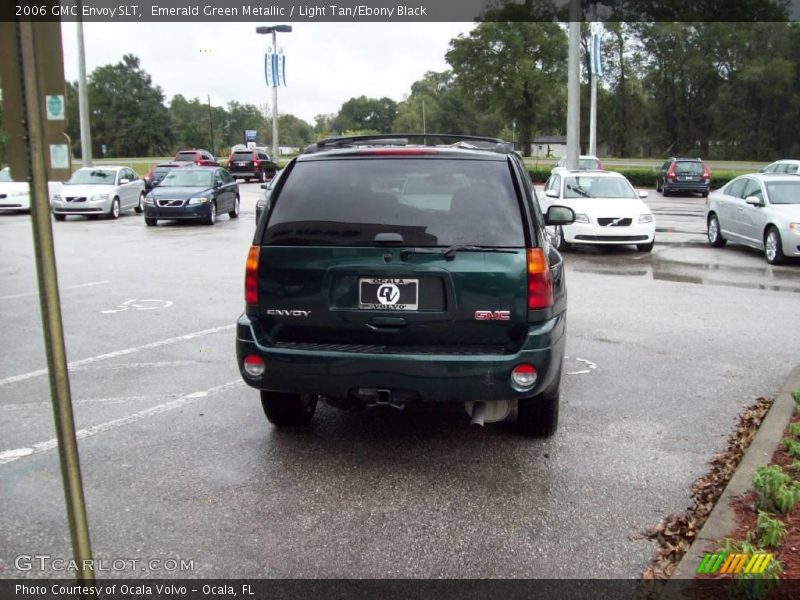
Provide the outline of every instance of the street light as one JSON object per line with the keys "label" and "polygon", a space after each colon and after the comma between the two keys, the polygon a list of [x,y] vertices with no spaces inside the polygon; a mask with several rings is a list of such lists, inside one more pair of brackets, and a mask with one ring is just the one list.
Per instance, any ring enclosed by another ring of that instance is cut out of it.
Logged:
{"label": "street light", "polygon": [[[272,117],[273,123],[273,160],[277,161],[279,156],[278,133],[278,117],[277,94],[277,85],[274,85],[275,81],[273,81],[273,94],[272,103],[273,113]],[[277,45],[276,34],[279,32],[284,33],[288,33],[292,31],[292,26],[283,24],[272,26],[261,26],[256,28],[256,34],[271,34],[274,52],[277,52]]]}

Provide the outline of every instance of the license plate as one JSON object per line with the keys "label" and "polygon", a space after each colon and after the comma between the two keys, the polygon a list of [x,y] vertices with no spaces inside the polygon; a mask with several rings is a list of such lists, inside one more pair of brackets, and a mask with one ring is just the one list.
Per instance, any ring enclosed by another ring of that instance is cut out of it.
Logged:
{"label": "license plate", "polygon": [[686,181],[692,181],[696,178],[693,176],[684,176],[682,179]]}
{"label": "license plate", "polygon": [[247,163],[245,162],[236,162],[237,166],[246,166]]}
{"label": "license plate", "polygon": [[361,278],[359,282],[359,308],[367,310],[408,311],[418,310],[418,279],[385,278]]}

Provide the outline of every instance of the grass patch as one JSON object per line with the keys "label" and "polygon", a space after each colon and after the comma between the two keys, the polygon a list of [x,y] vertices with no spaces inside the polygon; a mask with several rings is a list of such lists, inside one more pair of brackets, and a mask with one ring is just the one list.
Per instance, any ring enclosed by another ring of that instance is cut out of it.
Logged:
{"label": "grass patch", "polygon": [[753,475],[753,483],[758,499],[759,506],[764,509],[785,514],[789,512],[800,499],[800,482],[794,480],[777,465],[759,467]]}

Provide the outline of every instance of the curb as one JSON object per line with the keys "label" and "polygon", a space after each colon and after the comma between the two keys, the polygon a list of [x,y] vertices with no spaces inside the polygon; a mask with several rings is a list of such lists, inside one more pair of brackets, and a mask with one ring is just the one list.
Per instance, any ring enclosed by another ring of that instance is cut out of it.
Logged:
{"label": "curb", "polygon": [[736,524],[734,512],[730,505],[732,499],[747,492],[752,489],[752,476],[757,468],[768,463],[781,439],[787,424],[794,413],[796,405],[791,394],[793,390],[800,389],[800,364],[792,370],[779,392],[774,403],[770,409],[745,453],[740,464],[690,548],[678,564],[665,589],[670,596],[684,589],[693,580],[697,568],[706,552],[712,550],[711,546],[736,528]]}

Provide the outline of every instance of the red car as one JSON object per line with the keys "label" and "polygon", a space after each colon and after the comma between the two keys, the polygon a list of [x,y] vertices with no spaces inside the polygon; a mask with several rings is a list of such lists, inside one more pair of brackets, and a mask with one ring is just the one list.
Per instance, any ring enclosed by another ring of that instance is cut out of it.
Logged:
{"label": "red car", "polygon": [[199,166],[220,166],[220,165],[211,153],[206,150],[198,149],[193,149],[189,150],[184,150],[177,152],[173,161],[177,162],[193,163]]}

